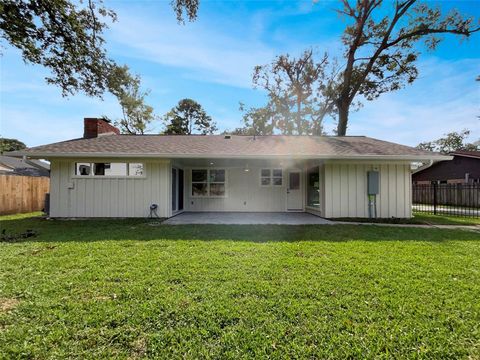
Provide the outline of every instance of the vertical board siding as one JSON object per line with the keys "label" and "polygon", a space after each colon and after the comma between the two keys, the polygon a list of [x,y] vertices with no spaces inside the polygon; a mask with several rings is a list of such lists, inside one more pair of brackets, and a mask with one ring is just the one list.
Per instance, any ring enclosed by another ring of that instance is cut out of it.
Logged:
{"label": "vertical board siding", "polygon": [[348,192],[348,186],[349,182],[353,181],[355,179],[350,179],[348,173],[348,165],[341,165],[340,168],[340,184],[339,182],[340,188],[339,190],[340,194],[340,210],[342,214],[346,214],[348,216],[349,209],[351,206],[351,199]]}
{"label": "vertical board siding", "polygon": [[350,181],[348,181],[348,200],[349,198],[348,215],[349,217],[353,217],[356,215],[357,211],[357,207],[356,186],[357,181],[356,170],[356,166],[354,165],[348,165],[348,179],[354,179]]}
{"label": "vertical board siding", "polygon": [[145,162],[145,177],[140,178],[112,177],[101,177],[79,178],[74,176],[74,162],[58,160],[51,163],[51,217],[148,217],[150,205],[154,203],[158,205],[158,214],[161,218],[171,216],[167,201],[170,179],[170,164],[166,162]]}
{"label": "vertical board siding", "polygon": [[411,178],[410,163],[394,163],[377,165],[369,164],[353,164],[331,163],[325,164],[325,217],[368,217],[367,172],[376,168],[380,173],[380,190],[377,196],[377,216],[383,218],[388,218],[392,217],[405,218],[411,217]]}
{"label": "vertical board siding", "polygon": [[282,186],[260,186],[260,167],[251,167],[249,172],[245,172],[243,168],[226,168],[226,196],[221,198],[207,197],[204,198],[191,196],[191,168],[185,168],[185,199],[184,207],[186,211],[236,211],[281,212],[286,211],[287,169],[283,169],[283,177]]}
{"label": "vertical board siding", "polygon": [[319,167],[320,190],[320,203],[321,213],[323,217],[324,215],[326,206],[325,205],[327,197],[325,193],[325,168],[322,162]]}
{"label": "vertical board siding", "polygon": [[0,175],[0,215],[22,213],[24,213],[43,210],[45,203],[45,194],[48,193],[50,185],[50,179],[47,177],[38,177],[9,175]]}
{"label": "vertical board siding", "polygon": [[[377,207],[378,214],[387,214],[384,216],[380,216],[383,217],[389,217],[388,213],[389,205],[389,197],[387,196],[383,196],[384,190],[388,193],[388,165],[381,165],[379,169],[380,169],[380,193],[378,197],[377,195],[377,203],[378,209]],[[368,208],[368,203],[367,205],[367,210]]]}

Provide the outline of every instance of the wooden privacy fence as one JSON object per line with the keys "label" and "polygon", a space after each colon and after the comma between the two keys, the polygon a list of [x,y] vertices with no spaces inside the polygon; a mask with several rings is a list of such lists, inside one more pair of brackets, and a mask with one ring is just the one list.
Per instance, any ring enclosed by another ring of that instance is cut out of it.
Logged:
{"label": "wooden privacy fence", "polygon": [[45,194],[49,192],[49,187],[50,179],[47,177],[39,177],[8,175],[0,175],[0,215],[31,212],[43,210],[45,203]]}

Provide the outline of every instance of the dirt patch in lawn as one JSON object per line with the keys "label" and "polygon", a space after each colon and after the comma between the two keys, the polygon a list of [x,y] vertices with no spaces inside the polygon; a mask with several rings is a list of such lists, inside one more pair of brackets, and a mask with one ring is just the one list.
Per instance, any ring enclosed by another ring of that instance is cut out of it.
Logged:
{"label": "dirt patch in lawn", "polygon": [[20,302],[19,300],[12,298],[0,298],[0,312],[1,312],[5,313],[10,311],[17,307]]}
{"label": "dirt patch in lawn", "polygon": [[141,358],[145,356],[147,351],[147,341],[143,338],[137,338],[132,344],[131,360],[132,359],[137,359]]}

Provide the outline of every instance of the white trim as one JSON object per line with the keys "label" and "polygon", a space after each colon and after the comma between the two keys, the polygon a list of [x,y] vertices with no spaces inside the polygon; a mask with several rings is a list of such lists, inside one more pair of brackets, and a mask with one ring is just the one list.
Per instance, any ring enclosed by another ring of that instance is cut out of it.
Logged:
{"label": "white trim", "polygon": [[[83,160],[72,161],[72,166],[73,174],[71,175],[71,179],[147,179],[146,169],[147,167],[145,162],[121,162],[126,164],[127,175],[94,175],[94,166],[91,164],[100,163],[102,162],[94,162],[89,160],[81,161]],[[89,163],[92,168],[89,175],[80,175],[76,174],[76,167],[77,163]],[[137,176],[139,175],[129,175],[129,165],[130,163],[138,164],[138,163],[142,164],[143,168],[143,175]]]}
{"label": "white trim", "polygon": [[[171,213],[173,214],[177,214],[184,211],[185,207],[185,170],[182,168],[174,166],[170,166],[170,194],[169,198]],[[176,172],[177,179],[176,190],[176,209],[174,210],[172,209],[173,195],[172,189],[173,183],[173,176],[172,171],[175,170]],[[180,169],[183,173],[183,199],[182,208],[180,211],[179,207],[180,201],[179,203],[180,197],[179,185],[180,181]]]}
{"label": "white trim", "polygon": [[[286,169],[286,193],[287,191],[285,198],[285,211],[288,212],[304,212],[305,210],[305,187],[303,183],[304,181],[304,172],[302,169],[298,168],[288,168],[290,169]],[[288,205],[288,201],[290,188],[290,175],[291,171],[293,173],[299,173],[300,178],[299,179],[299,187],[301,203],[301,208],[295,209],[289,209]]]}
{"label": "white trim", "polygon": [[[265,188],[271,187],[275,187],[280,188],[285,186],[285,181],[284,174],[285,172],[283,168],[279,167],[261,167],[259,173],[260,187]],[[273,175],[274,170],[279,170],[283,173],[281,177]],[[271,174],[267,177],[268,176],[262,176],[262,171],[264,170],[269,170]],[[274,179],[278,179],[281,178],[282,180],[282,184],[280,185],[274,184]],[[264,179],[268,178],[270,181],[268,185],[263,185],[262,183],[262,179]]]}
{"label": "white trim", "polygon": [[329,160],[390,160],[411,161],[432,160],[437,161],[448,160],[452,160],[454,156],[440,155],[435,154],[431,155],[356,155],[351,156],[345,155],[329,155],[313,154],[299,155],[291,154],[277,155],[273,154],[257,155],[245,155],[231,154],[227,155],[211,154],[174,154],[158,153],[142,154],[120,153],[104,153],[100,152],[90,153],[53,153],[49,152],[41,153],[32,153],[19,151],[9,156],[27,156],[31,158],[36,158],[40,159],[47,158],[86,158],[90,157],[94,158],[98,157],[107,158],[146,158],[144,159],[156,158],[168,160],[169,159],[261,159],[287,159],[310,160],[320,159]]}
{"label": "white trim", "polygon": [[[228,198],[227,174],[227,168],[223,167],[196,167],[194,168],[189,168],[190,173],[189,192],[189,197],[196,199],[203,199],[210,198],[217,199]],[[192,172],[194,170],[207,170],[207,180],[206,182],[207,186],[207,190],[209,195],[205,196],[193,195],[193,183],[206,183],[204,182],[194,182]],[[224,182],[210,182],[209,180],[210,170],[224,170],[224,175],[225,177]],[[210,195],[210,184],[224,184],[225,190],[225,194],[222,196]]]}
{"label": "white trim", "polygon": [[468,154],[464,154],[452,152],[450,153],[449,154],[449,155],[455,157],[453,156],[465,157],[472,158],[480,160],[480,156],[478,155]]}
{"label": "white trim", "polygon": [[[271,182],[273,187],[284,187],[284,172],[283,168],[278,168],[278,167],[276,168],[272,168],[271,171],[272,171],[271,176]],[[283,184],[279,185],[274,184],[273,180],[280,178],[282,179],[282,183]],[[274,176],[274,170],[280,170],[282,173],[281,177],[277,176]]]}
{"label": "white trim", "polygon": [[[260,187],[265,188],[271,187],[272,185],[272,169],[270,168],[261,168],[260,167],[259,172]],[[262,180],[265,178],[266,180],[268,177],[269,181],[269,184],[267,185],[262,184]],[[263,176],[262,173],[263,170],[267,170],[269,171],[269,175],[267,176]]]}

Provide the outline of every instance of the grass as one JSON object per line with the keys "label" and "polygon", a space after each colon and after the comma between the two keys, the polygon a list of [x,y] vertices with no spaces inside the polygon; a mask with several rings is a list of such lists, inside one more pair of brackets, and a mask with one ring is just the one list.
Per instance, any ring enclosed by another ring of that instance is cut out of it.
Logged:
{"label": "grass", "polygon": [[375,219],[363,218],[336,218],[331,220],[335,220],[349,222],[361,222],[376,223],[399,224],[435,225],[480,225],[480,218],[471,218],[454,216],[444,215],[438,215],[430,214],[426,213],[414,212],[413,217],[409,219],[399,218],[379,218]]}
{"label": "grass", "polygon": [[470,218],[454,216],[442,215],[437,215],[422,213],[414,213],[413,222],[418,221],[418,223],[421,223],[437,225],[480,225],[480,218]]}
{"label": "grass", "polygon": [[15,243],[0,243],[0,358],[91,358],[230,358],[480,358],[480,234],[475,231],[350,225],[326,226],[165,226],[143,220],[51,221],[36,218],[8,217],[1,219],[0,227],[10,233],[21,233],[28,229],[36,230],[40,236]]}

